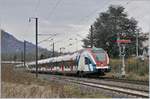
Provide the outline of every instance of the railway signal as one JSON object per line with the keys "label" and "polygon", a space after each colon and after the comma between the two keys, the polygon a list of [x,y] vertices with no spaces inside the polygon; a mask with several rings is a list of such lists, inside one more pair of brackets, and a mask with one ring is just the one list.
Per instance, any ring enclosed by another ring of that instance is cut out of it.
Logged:
{"label": "railway signal", "polygon": [[[119,48],[119,56],[120,56],[120,60],[122,60],[122,67],[121,66],[119,66],[119,70],[120,72],[119,73],[120,75],[118,76],[125,77],[126,73],[125,73],[125,47],[126,47],[126,44],[131,43],[131,40],[124,40],[124,39],[120,40],[120,36],[118,35],[117,41],[116,41],[118,45]],[[121,71],[120,70],[121,70]]]}

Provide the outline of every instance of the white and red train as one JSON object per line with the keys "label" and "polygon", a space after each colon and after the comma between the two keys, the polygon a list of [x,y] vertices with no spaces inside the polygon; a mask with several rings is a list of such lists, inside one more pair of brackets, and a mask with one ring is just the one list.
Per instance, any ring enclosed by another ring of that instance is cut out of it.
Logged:
{"label": "white and red train", "polygon": [[[38,72],[54,73],[71,74],[69,73],[74,74],[82,75],[87,74],[96,74],[100,75],[101,74],[105,74],[105,73],[110,71],[109,60],[108,54],[101,48],[85,48],[87,49],[83,49],[72,54],[65,55],[61,56],[55,57],[39,60],[38,61]],[[28,62],[26,66],[28,71],[34,72],[36,71],[35,62]]]}

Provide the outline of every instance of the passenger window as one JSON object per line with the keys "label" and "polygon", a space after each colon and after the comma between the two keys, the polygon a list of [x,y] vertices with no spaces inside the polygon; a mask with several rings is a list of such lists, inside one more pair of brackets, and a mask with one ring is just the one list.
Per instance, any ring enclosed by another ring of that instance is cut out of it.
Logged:
{"label": "passenger window", "polygon": [[91,62],[89,58],[85,57],[85,62],[86,66],[87,64],[91,64]]}

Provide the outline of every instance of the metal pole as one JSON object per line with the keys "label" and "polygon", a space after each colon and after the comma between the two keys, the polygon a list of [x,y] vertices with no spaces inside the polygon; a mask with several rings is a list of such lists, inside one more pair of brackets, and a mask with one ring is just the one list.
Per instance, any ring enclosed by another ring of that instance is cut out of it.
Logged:
{"label": "metal pole", "polygon": [[[119,51],[119,56],[121,61],[121,46],[119,41],[118,43]],[[118,71],[120,77],[121,74],[121,63],[119,66],[119,70]],[[120,40],[120,36],[118,32],[117,36],[117,40]]]}
{"label": "metal pole", "polygon": [[61,54],[61,47],[60,49],[60,56]]}
{"label": "metal pole", "polygon": [[35,52],[36,56],[36,63],[35,61],[36,65],[36,79],[38,76],[38,18],[32,17],[30,17],[29,20],[30,23],[31,19],[31,18],[35,19],[35,28],[36,38],[35,36],[36,42],[36,54]]}
{"label": "metal pole", "polygon": [[38,18],[34,18],[36,19],[36,24],[35,22],[36,28],[35,27],[36,34],[36,79],[38,76]]}
{"label": "metal pole", "polygon": [[25,68],[26,60],[26,41],[24,39],[24,66]]}
{"label": "metal pole", "polygon": [[23,62],[23,51],[21,49],[21,62]]}
{"label": "metal pole", "polygon": [[54,51],[54,41],[53,44],[53,58],[55,56]]}
{"label": "metal pole", "polygon": [[79,39],[75,38],[76,42],[76,51],[78,51],[78,40]]}
{"label": "metal pole", "polygon": [[125,45],[123,45],[123,49],[122,54],[123,52],[122,57],[122,76],[125,76],[125,58],[124,60],[125,54]]}
{"label": "metal pole", "polygon": [[139,53],[138,55],[138,32],[136,35],[136,55],[138,58]]}
{"label": "metal pole", "polygon": [[93,46],[93,26],[91,24],[91,49]]}

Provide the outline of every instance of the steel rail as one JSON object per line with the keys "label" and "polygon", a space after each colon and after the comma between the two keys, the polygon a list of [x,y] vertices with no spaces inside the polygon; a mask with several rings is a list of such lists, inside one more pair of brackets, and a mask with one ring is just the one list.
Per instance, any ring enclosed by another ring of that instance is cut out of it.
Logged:
{"label": "steel rail", "polygon": [[99,80],[103,79],[107,81],[111,81],[120,82],[128,83],[142,85],[149,85],[149,81],[144,81],[136,80],[122,79],[115,78],[107,77],[102,77],[104,78],[101,77],[99,78],[95,78],[97,79],[101,79]]}
{"label": "steel rail", "polygon": [[[90,83],[92,83],[104,85],[114,86],[115,87],[127,89],[136,90],[144,92],[149,92],[148,88],[147,90],[145,89],[131,88],[133,87],[122,86],[118,85],[106,84],[103,82],[104,83],[100,82],[92,81],[92,80],[91,78],[90,81],[87,81],[87,79],[74,78],[70,77],[60,76],[66,79],[68,79],[68,78],[72,80],[84,81]],[[122,83],[131,84],[135,84],[133,83],[121,82]],[[117,81],[112,81],[115,83]],[[97,80],[98,79],[93,79],[93,80]],[[105,80],[104,79],[104,81],[105,81]]]}
{"label": "steel rail", "polygon": [[75,79],[66,77],[54,76],[57,78],[59,78],[59,80],[63,80],[74,83],[84,85],[93,87],[98,88],[106,89],[107,90],[111,90],[116,92],[123,93],[129,95],[140,97],[147,98],[149,98],[149,92],[145,90],[141,90],[132,88],[125,87],[112,85],[107,84],[103,84],[89,81],[81,80],[77,79],[79,80]]}

